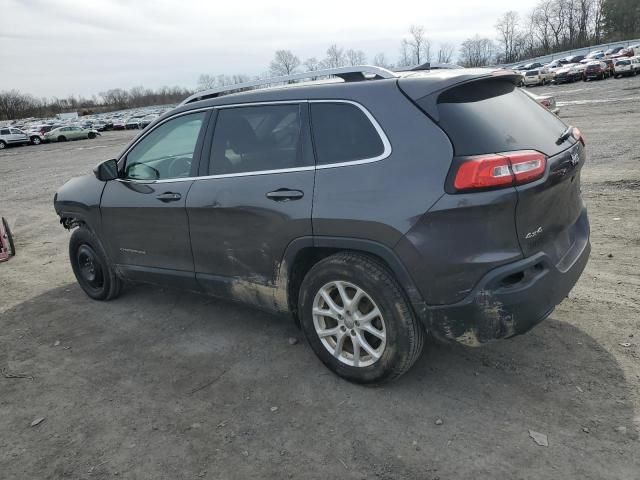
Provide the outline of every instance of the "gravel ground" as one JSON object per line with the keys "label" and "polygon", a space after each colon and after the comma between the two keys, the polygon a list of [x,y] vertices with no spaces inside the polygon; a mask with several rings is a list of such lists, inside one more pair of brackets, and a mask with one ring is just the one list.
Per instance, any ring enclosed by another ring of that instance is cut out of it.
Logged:
{"label": "gravel ground", "polygon": [[[592,256],[577,286],[549,319],[526,335],[477,349],[430,343],[414,368],[397,382],[380,388],[356,387],[327,372],[303,341],[290,345],[289,338],[302,336],[290,320],[210,298],[145,286],[130,287],[119,300],[99,304],[88,299],[76,284],[67,259],[68,233],[60,226],[52,208],[53,191],[70,177],[86,173],[99,161],[114,156],[132,136],[132,132],[109,132],[96,140],[8,149],[0,153],[0,214],[10,218],[19,255],[0,267],[0,475],[3,479],[88,478],[166,479],[327,478],[356,479],[570,479],[638,479],[640,475],[640,220],[640,151],[637,140],[640,122],[640,77],[534,88],[535,93],[554,93],[566,122],[580,127],[586,138],[590,158],[583,171],[583,191],[592,224]],[[530,435],[530,430],[547,435],[548,446],[539,446]],[[29,378],[6,378],[19,373]]]}

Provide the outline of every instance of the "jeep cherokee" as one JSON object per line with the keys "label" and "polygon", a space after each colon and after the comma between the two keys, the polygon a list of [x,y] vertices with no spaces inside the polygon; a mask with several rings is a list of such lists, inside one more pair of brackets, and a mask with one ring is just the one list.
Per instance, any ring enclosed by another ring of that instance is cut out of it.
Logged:
{"label": "jeep cherokee", "polygon": [[[336,374],[359,383],[378,383],[398,377],[410,368],[421,352],[425,335],[473,346],[525,332],[548,316],[578,280],[589,256],[589,224],[580,193],[580,170],[585,161],[584,140],[578,130],[565,124],[515,86],[521,75],[511,71],[470,69],[394,73],[377,67],[346,67],[270,80],[285,86],[256,89],[263,81],[200,92],[152,123],[115,158],[99,164],[92,175],[71,179],[57,193],[53,203],[64,227],[74,229],[69,246],[71,264],[79,284],[93,300],[115,299],[124,281],[138,281],[189,289],[293,315],[319,359]],[[333,79],[304,83],[291,83],[311,75]]]}

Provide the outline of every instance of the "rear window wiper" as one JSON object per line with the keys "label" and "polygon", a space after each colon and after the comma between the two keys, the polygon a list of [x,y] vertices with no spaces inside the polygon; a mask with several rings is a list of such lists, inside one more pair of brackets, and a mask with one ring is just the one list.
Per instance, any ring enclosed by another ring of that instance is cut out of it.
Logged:
{"label": "rear window wiper", "polygon": [[556,145],[560,145],[565,142],[568,138],[572,136],[573,132],[573,127],[569,126],[560,136],[556,141]]}

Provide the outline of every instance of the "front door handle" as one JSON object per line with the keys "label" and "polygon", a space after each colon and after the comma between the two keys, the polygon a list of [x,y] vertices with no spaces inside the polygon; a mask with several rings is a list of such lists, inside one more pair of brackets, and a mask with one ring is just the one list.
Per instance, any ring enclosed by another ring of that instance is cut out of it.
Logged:
{"label": "front door handle", "polygon": [[266,197],[272,200],[283,202],[281,201],[297,200],[303,198],[304,194],[301,190],[294,190],[283,188],[277,190],[266,193]]}
{"label": "front door handle", "polygon": [[180,193],[170,192],[165,192],[156,196],[157,199],[161,201],[166,203],[167,202],[177,201],[181,199],[181,195]]}

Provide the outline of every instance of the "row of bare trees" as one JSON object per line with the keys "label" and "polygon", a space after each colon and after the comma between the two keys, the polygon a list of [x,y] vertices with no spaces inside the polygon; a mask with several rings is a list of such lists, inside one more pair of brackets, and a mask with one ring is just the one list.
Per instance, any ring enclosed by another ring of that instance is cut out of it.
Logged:
{"label": "row of bare trees", "polygon": [[127,90],[119,88],[108,90],[90,98],[72,96],[67,98],[39,98],[13,90],[0,92],[0,120],[7,120],[34,117],[42,118],[55,116],[56,114],[71,111],[77,111],[84,114],[129,108],[176,103],[182,100],[193,92],[182,87],[164,87],[154,90],[138,86]]}

